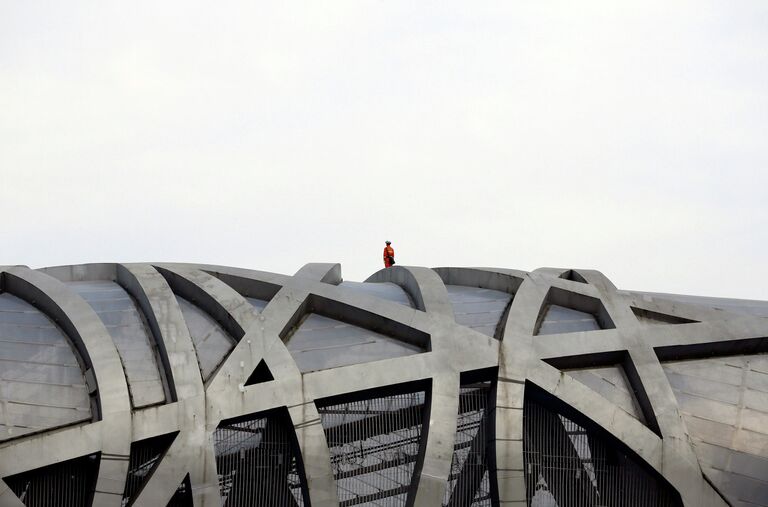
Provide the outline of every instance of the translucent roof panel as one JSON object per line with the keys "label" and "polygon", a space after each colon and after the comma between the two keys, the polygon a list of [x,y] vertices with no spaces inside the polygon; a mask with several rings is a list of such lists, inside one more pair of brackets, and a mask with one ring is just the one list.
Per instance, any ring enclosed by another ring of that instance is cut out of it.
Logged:
{"label": "translucent roof panel", "polygon": [[256,310],[259,312],[263,311],[264,309],[267,305],[269,301],[264,300],[250,297],[246,297],[246,299],[254,308]]}
{"label": "translucent roof panel", "polygon": [[768,504],[768,354],[758,354],[665,362],[661,363],[677,399],[681,414],[694,444],[694,449],[706,474],[733,504],[740,507]]}
{"label": "translucent roof panel", "polygon": [[412,303],[407,293],[399,286],[393,283],[386,282],[380,283],[370,283],[343,281],[339,286],[381,299],[387,300],[411,307]]}
{"label": "translucent roof panel", "polygon": [[312,371],[415,354],[426,351],[424,349],[385,335],[313,313],[308,315],[288,339],[287,347],[302,372]]}
{"label": "translucent roof panel", "polygon": [[187,300],[177,295],[177,299],[185,320],[196,351],[200,370],[204,381],[213,373],[235,346],[236,342],[223,328],[223,327],[206,312]]}
{"label": "translucent roof panel", "polygon": [[506,308],[512,299],[512,295],[506,292],[474,287],[451,285],[446,285],[449,299],[452,305],[455,317],[457,323],[469,327],[490,337],[494,337],[498,326]]}
{"label": "translucent roof panel", "polygon": [[567,374],[594,390],[613,403],[617,405],[632,416],[645,423],[644,417],[622,367],[617,365],[592,368],[566,370]]}
{"label": "translucent roof panel", "polygon": [[553,304],[547,308],[537,334],[542,335],[598,330],[601,329],[594,315]]}
{"label": "translucent roof panel", "polygon": [[651,296],[657,298],[716,309],[753,316],[768,318],[768,301],[737,299],[672,294],[645,292],[632,292],[635,294],[646,294]]}
{"label": "translucent roof panel", "polygon": [[119,353],[127,379],[132,405],[139,408],[165,402],[166,398],[164,387],[155,350],[153,337],[136,303],[120,285],[111,281],[88,281],[86,282],[68,282],[67,285],[89,303],[106,327]]}
{"label": "translucent roof panel", "polygon": [[0,382],[0,441],[41,430],[53,428],[91,419],[90,401],[83,374],[69,339],[48,317],[28,303],[10,294],[2,293],[0,297]]}

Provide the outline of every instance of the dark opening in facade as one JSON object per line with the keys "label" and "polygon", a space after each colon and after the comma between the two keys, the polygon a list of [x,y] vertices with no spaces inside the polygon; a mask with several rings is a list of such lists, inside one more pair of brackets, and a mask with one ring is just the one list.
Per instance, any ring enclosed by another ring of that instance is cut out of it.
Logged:
{"label": "dark opening in facade", "polygon": [[460,390],[457,424],[450,475],[443,502],[443,507],[490,507],[498,504],[497,493],[495,486],[496,479],[492,469],[494,446],[493,412],[495,405],[495,390],[492,380],[482,380],[490,375],[463,375]]}
{"label": "dark opening in facade", "polygon": [[4,478],[5,482],[26,507],[80,507],[90,505],[92,501],[100,462],[100,452]]}
{"label": "dark opening in facade", "polygon": [[528,506],[535,507],[682,507],[682,502],[676,490],[622,443],[566,404],[528,382],[526,386],[523,418],[524,444],[524,469]]}
{"label": "dark opening in facade", "polygon": [[316,402],[328,444],[341,507],[360,505],[394,506],[413,505],[418,473],[424,453],[423,423],[428,416],[428,390],[393,386],[385,392],[357,393],[352,397]]}
{"label": "dark opening in facade", "polygon": [[122,506],[130,506],[138,495],[153,473],[175,438],[178,432],[158,436],[131,443],[128,471],[123,495]]}
{"label": "dark opening in facade", "polygon": [[292,423],[286,409],[282,408],[222,422],[214,433],[215,452],[220,492],[224,507],[268,506],[281,507],[292,507],[308,505],[302,462]]}

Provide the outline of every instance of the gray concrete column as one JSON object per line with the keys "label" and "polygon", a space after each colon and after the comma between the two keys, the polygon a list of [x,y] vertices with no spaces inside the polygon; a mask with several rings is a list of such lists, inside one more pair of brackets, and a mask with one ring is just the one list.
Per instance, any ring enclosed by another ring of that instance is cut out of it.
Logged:
{"label": "gray concrete column", "polygon": [[547,287],[535,284],[536,274],[528,275],[519,287],[507,315],[500,352],[496,407],[496,452],[497,478],[500,504],[505,506],[526,507],[526,492],[524,470],[523,439],[523,412],[525,385],[529,367],[536,362],[532,341],[538,313],[546,295]]}
{"label": "gray concrete column", "polygon": [[420,474],[415,506],[430,506],[439,507],[442,503],[451,470],[459,404],[459,393],[460,387],[458,372],[448,370],[435,375],[432,380],[430,415],[424,461]]}

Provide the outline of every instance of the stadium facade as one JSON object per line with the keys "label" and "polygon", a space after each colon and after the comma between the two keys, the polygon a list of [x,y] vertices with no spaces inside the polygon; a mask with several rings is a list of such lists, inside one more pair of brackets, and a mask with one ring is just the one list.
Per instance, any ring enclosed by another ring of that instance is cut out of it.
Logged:
{"label": "stadium facade", "polygon": [[363,283],[343,281],[339,264],[307,264],[293,276],[221,266],[178,264],[93,264],[36,269],[19,266],[0,267],[0,507],[19,506],[387,506],[678,507],[768,507],[768,303],[622,291],[598,271],[546,268],[528,272],[507,269],[395,267],[379,271]]}

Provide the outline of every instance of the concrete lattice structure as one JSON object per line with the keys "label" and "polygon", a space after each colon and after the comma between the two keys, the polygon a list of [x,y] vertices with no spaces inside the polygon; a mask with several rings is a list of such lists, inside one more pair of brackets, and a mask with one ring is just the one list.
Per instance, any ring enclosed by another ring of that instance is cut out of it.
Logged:
{"label": "concrete lattice structure", "polygon": [[560,506],[603,505],[768,506],[768,303],[620,291],[598,271],[545,268],[530,272],[505,269],[395,267],[377,272],[364,283],[342,281],[339,264],[307,264],[293,276],[219,266],[174,264],[96,264],[38,269],[0,266],[0,502],[0,506],[43,505],[149,506],[292,505],[332,506],[371,505],[458,505]]}

